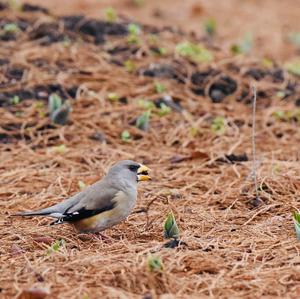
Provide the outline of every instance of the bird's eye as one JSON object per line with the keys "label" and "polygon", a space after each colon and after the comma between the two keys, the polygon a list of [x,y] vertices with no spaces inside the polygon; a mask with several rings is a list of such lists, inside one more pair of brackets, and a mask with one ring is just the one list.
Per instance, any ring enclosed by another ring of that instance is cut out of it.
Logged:
{"label": "bird's eye", "polygon": [[138,165],[129,165],[129,169],[134,172],[138,172],[137,171],[140,166]]}

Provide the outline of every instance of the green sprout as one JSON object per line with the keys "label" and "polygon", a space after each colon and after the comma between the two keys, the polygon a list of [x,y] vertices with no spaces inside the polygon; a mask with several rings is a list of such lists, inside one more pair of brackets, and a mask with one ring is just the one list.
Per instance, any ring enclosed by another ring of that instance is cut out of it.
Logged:
{"label": "green sprout", "polygon": [[16,95],[14,95],[10,100],[10,101],[12,105],[16,105],[20,103],[20,97]]}
{"label": "green sprout", "polygon": [[207,49],[201,45],[192,43],[192,42],[185,41],[176,45],[175,51],[180,55],[188,58],[197,63],[207,62],[211,62],[213,59],[213,54]]}
{"label": "green sprout", "polygon": [[136,66],[134,62],[131,60],[127,60],[124,62],[124,66],[127,72],[131,73],[135,71],[136,70]]}
{"label": "green sprout", "polygon": [[65,240],[61,239],[60,240],[56,240],[49,248],[48,247],[47,254],[51,254],[51,253],[60,251],[61,248],[65,246]]}
{"label": "green sprout", "polygon": [[63,125],[67,123],[69,116],[70,113],[72,109],[70,104],[67,102],[63,103],[63,102],[60,96],[55,93],[54,93],[49,96],[48,103],[48,109],[50,116],[51,121],[56,124]]}
{"label": "green sprout", "polygon": [[173,212],[170,212],[167,217],[164,224],[163,229],[164,227],[164,237],[168,239],[173,238],[175,239],[179,237],[179,229],[176,222],[175,216],[174,216]]}
{"label": "green sprout", "polygon": [[162,272],[163,270],[163,265],[161,259],[158,257],[150,254],[147,259],[147,263],[148,269],[152,272]]}
{"label": "green sprout", "polygon": [[5,32],[16,33],[20,31],[20,30],[19,26],[15,23],[8,23],[4,25],[3,30]]}
{"label": "green sprout", "polygon": [[114,102],[118,101],[120,98],[120,97],[117,93],[111,92],[109,94],[108,92],[107,98],[109,101]]}
{"label": "green sprout", "polygon": [[237,43],[232,45],[231,48],[231,52],[234,54],[245,54],[249,53],[252,49],[253,45],[253,39],[251,34],[249,33],[247,33],[241,41]]}
{"label": "green sprout", "polygon": [[81,191],[85,189],[86,188],[86,184],[82,181],[80,181],[82,180],[78,181],[78,186]]}
{"label": "green sprout", "polygon": [[158,93],[162,93],[166,91],[166,89],[165,85],[161,84],[163,83],[158,82],[154,82],[154,87],[156,92]]}
{"label": "green sprout", "polygon": [[67,147],[63,144],[60,145],[56,146],[54,146],[52,147],[52,151],[58,153],[65,153],[67,151]]}
{"label": "green sprout", "polygon": [[212,131],[217,134],[223,134],[225,131],[225,122],[226,124],[225,118],[221,116],[218,116],[214,118],[212,122],[211,127]]}
{"label": "green sprout", "polygon": [[144,112],[142,115],[137,118],[136,123],[136,127],[142,130],[147,131],[149,127],[149,123],[151,112],[151,110],[147,110],[149,111]]}
{"label": "green sprout", "polygon": [[62,100],[60,96],[54,93],[50,95],[48,101],[48,109],[50,114],[54,113],[56,110],[61,108],[62,104]]}
{"label": "green sprout", "polygon": [[162,104],[161,102],[160,107],[158,111],[158,115],[160,116],[164,116],[170,113],[171,112],[171,108],[165,104],[163,102]]}
{"label": "green sprout", "polygon": [[105,18],[107,22],[113,23],[117,21],[118,17],[116,11],[111,7],[109,7],[105,9]]}
{"label": "green sprout", "polygon": [[214,18],[211,18],[207,19],[204,23],[204,29],[207,34],[212,37],[213,36],[216,34],[216,26],[217,28],[216,20]]}
{"label": "green sprout", "polygon": [[139,36],[141,31],[140,27],[137,25],[133,23],[132,23],[128,25],[128,30],[129,34],[127,38],[127,42],[130,44],[139,44],[140,42]]}
{"label": "green sprout", "polygon": [[155,104],[151,101],[143,99],[139,99],[138,101],[138,105],[143,108],[148,110],[155,109]]}
{"label": "green sprout", "polygon": [[129,142],[131,140],[131,136],[128,130],[124,130],[121,134],[121,137],[122,141],[127,142]]}
{"label": "green sprout", "polygon": [[300,213],[299,213],[295,211],[293,213],[293,219],[296,233],[297,237],[297,238],[300,242]]}
{"label": "green sprout", "polygon": [[290,73],[297,76],[300,76],[300,59],[297,59],[286,63],[285,66],[286,70]]}

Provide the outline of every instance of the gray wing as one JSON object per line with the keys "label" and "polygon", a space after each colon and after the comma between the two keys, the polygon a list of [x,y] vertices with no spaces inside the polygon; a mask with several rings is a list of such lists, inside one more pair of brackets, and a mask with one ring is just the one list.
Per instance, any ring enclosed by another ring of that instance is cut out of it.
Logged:
{"label": "gray wing", "polygon": [[48,216],[56,218],[59,218],[59,223],[66,221],[71,222],[90,217],[97,214],[113,209],[115,204],[113,200],[116,194],[120,191],[103,180],[102,180],[90,186],[81,192],[76,194],[70,198],[62,202],[50,207],[36,211],[24,212],[17,215],[24,216]]}

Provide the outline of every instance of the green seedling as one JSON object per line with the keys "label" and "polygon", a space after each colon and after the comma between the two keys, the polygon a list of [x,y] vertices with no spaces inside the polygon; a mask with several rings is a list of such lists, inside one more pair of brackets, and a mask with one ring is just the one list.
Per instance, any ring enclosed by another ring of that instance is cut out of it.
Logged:
{"label": "green seedling", "polygon": [[188,58],[197,63],[210,62],[213,60],[213,54],[207,49],[201,45],[192,43],[187,41],[186,41],[176,45],[175,51],[180,55]]}
{"label": "green seedling", "polygon": [[127,72],[132,73],[136,70],[136,66],[134,62],[131,60],[127,60],[124,62],[124,66]]}
{"label": "green seedling", "polygon": [[66,101],[63,105],[52,113],[51,112],[50,117],[53,123],[61,125],[65,125],[67,122],[69,118],[69,115],[72,110],[72,109],[69,103],[67,102]]}
{"label": "green seedling", "polygon": [[156,108],[155,104],[151,101],[143,99],[139,99],[138,101],[138,105],[143,108],[147,110],[151,110]]}
{"label": "green seedling", "polygon": [[300,76],[300,59],[296,59],[296,60],[289,62],[288,61],[285,65],[285,69],[290,73],[297,76]]}
{"label": "green seedling", "polygon": [[211,18],[207,19],[204,23],[204,29],[207,34],[208,35],[212,37],[216,34],[216,26],[217,28],[216,20],[214,18]]}
{"label": "green seedling", "polygon": [[81,191],[85,189],[86,188],[86,184],[82,181],[80,181],[82,180],[78,181],[78,186]]}
{"label": "green seedling", "polygon": [[62,100],[61,97],[54,93],[50,95],[48,101],[48,110],[51,116],[56,110],[57,110],[61,108],[62,104]]}
{"label": "green seedling", "polygon": [[10,100],[10,101],[12,105],[16,105],[20,103],[20,97],[16,95],[14,95]]}
{"label": "green seedling", "polygon": [[50,149],[54,152],[59,153],[65,153],[67,151],[67,147],[63,144],[56,146],[54,146]]}
{"label": "green seedling", "polygon": [[61,239],[60,240],[56,240],[47,250],[47,254],[49,255],[49,254],[57,252],[61,250],[65,245],[65,240]]}
{"label": "green seedling", "polygon": [[158,257],[150,254],[147,259],[147,263],[148,269],[152,272],[162,272],[163,270],[163,265],[161,259]]}
{"label": "green seedling", "polygon": [[138,35],[141,33],[141,30],[139,25],[132,23],[131,22],[128,26],[128,30],[129,34]]}
{"label": "green seedling", "polygon": [[147,110],[149,111],[144,112],[142,115],[137,118],[136,123],[136,127],[144,131],[147,131],[149,127],[149,123],[151,112],[151,110]]}
{"label": "green seedling", "polygon": [[251,34],[249,33],[247,33],[241,41],[237,43],[232,45],[231,48],[231,52],[234,54],[246,54],[250,52],[252,50],[253,46],[253,39]]}
{"label": "green seedling", "polygon": [[129,132],[130,131],[125,130],[121,133],[121,137],[122,141],[127,142],[129,142],[131,140],[131,136]]}
{"label": "green seedling", "polygon": [[164,116],[170,113],[172,109],[170,107],[163,103],[162,104],[161,102],[160,107],[158,110],[158,115],[160,116]]}
{"label": "green seedling", "polygon": [[300,242],[300,213],[299,213],[295,211],[293,213],[293,220],[295,228],[297,238]]}
{"label": "green seedling", "polygon": [[226,122],[224,117],[220,116],[219,116],[215,118],[214,118],[211,125],[211,129],[214,133],[219,134],[223,134],[225,131],[225,126]]}
{"label": "green seedling", "polygon": [[120,98],[120,97],[117,93],[111,92],[109,94],[108,92],[107,98],[109,101],[114,102],[118,101]]}
{"label": "green seedling", "polygon": [[166,87],[161,83],[159,82],[155,82],[154,85],[155,91],[158,93],[162,93],[166,91]]}
{"label": "green seedling", "polygon": [[15,33],[20,32],[20,30],[19,26],[15,23],[7,23],[9,24],[5,24],[3,28],[3,31],[6,32]]}
{"label": "green seedling", "polygon": [[177,225],[175,217],[173,213],[174,212],[170,212],[167,217],[166,219],[163,227],[164,231],[164,237],[168,239],[173,238],[175,239],[179,237],[179,229]]}
{"label": "green seedling", "polygon": [[116,11],[111,7],[107,7],[109,8],[106,8],[104,12],[105,14],[105,18],[107,22],[113,23],[117,21],[118,17]]}

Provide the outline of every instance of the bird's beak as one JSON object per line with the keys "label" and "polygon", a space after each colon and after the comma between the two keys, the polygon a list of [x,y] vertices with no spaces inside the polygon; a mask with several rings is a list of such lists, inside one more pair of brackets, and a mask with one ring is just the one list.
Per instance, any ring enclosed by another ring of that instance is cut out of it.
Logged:
{"label": "bird's beak", "polygon": [[137,171],[137,177],[138,182],[140,181],[144,181],[151,180],[151,176],[150,178],[149,173],[150,169],[144,165],[141,164]]}

